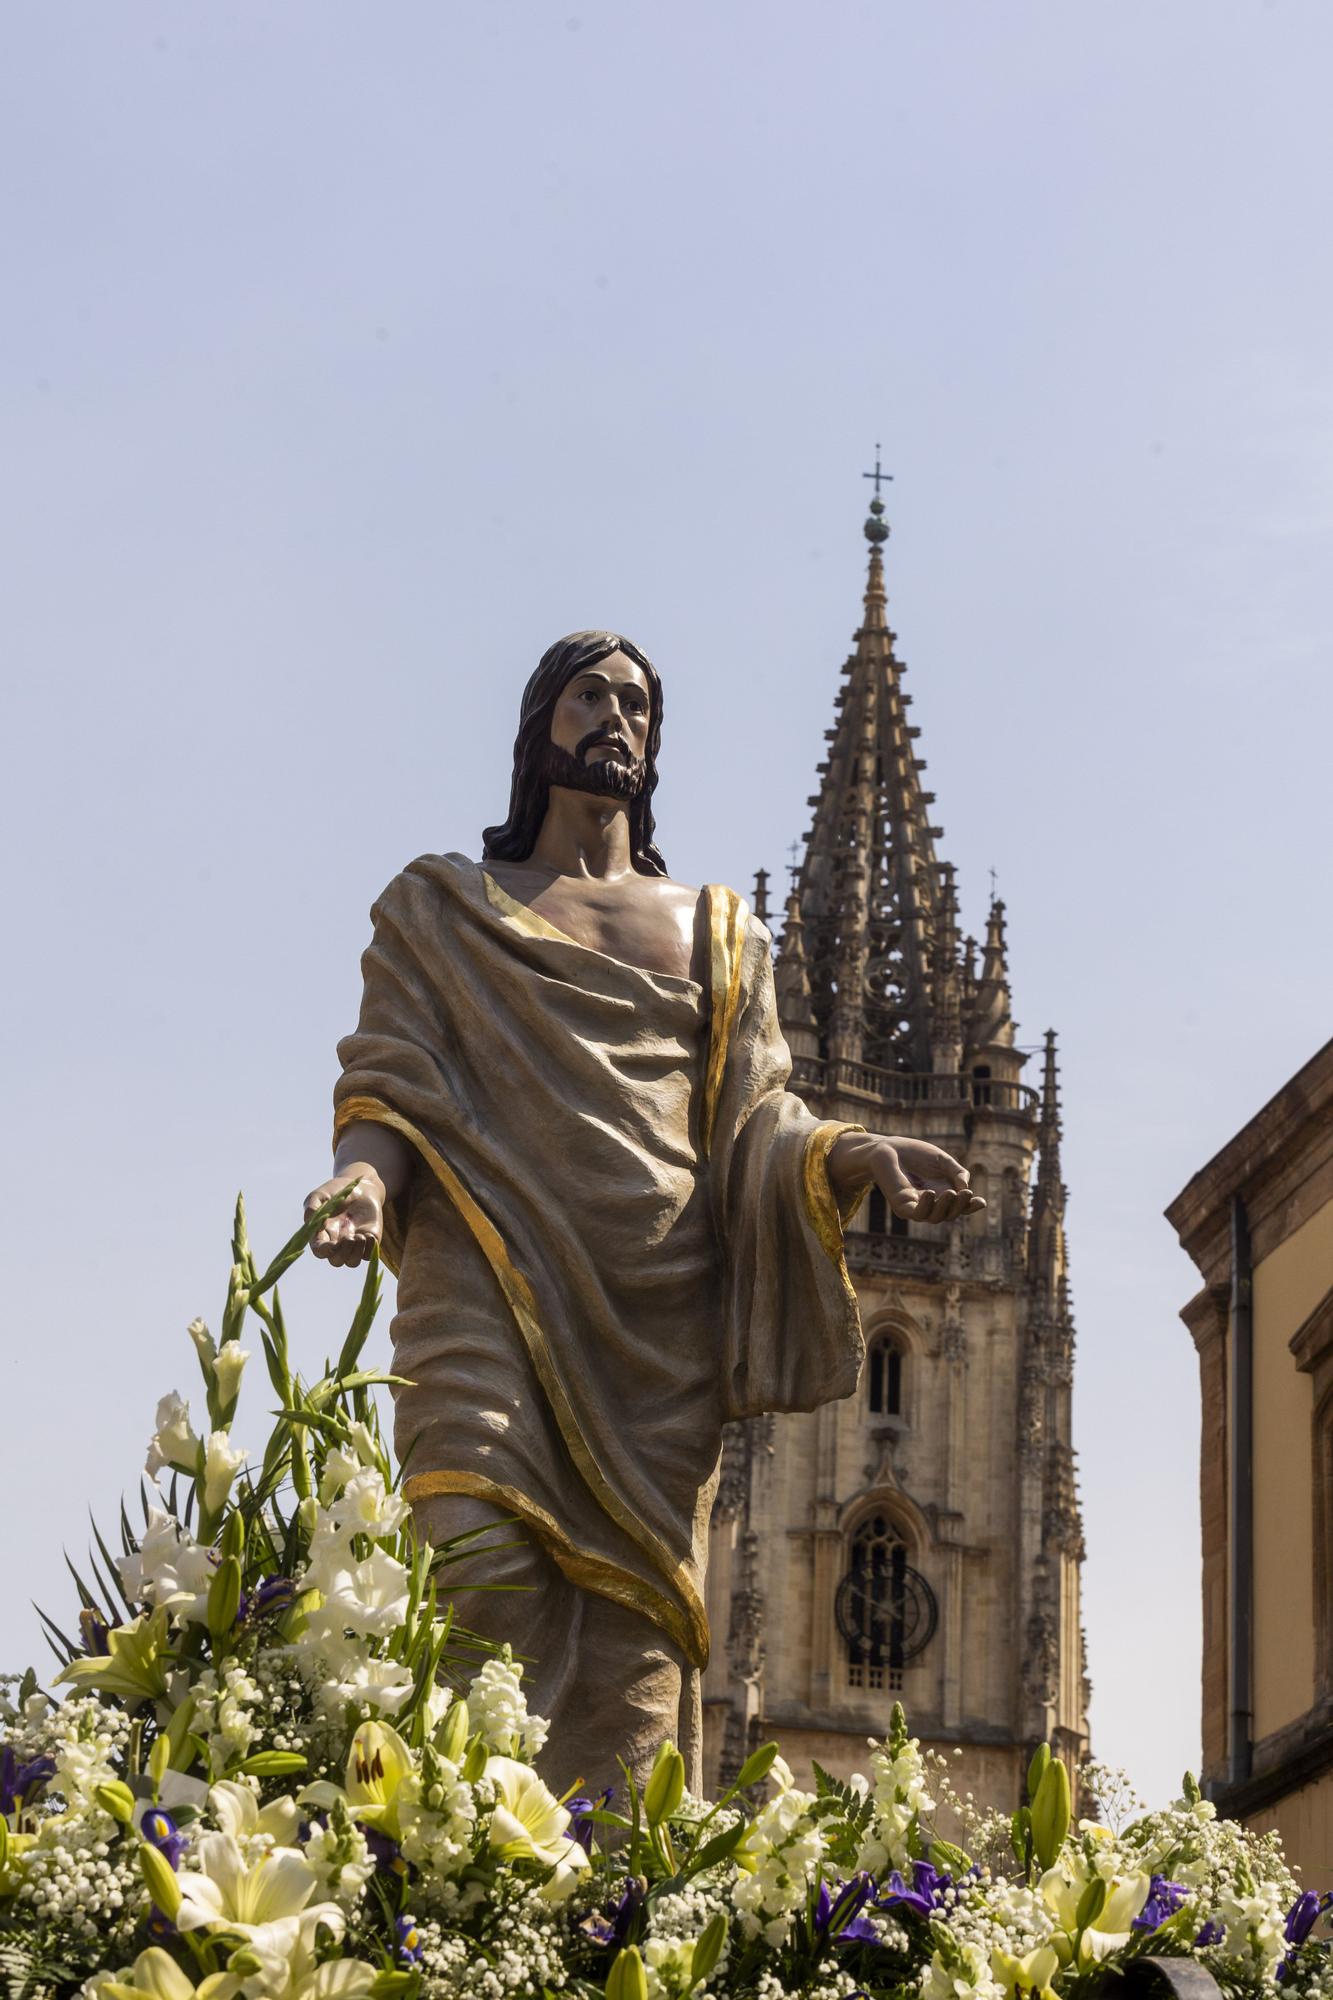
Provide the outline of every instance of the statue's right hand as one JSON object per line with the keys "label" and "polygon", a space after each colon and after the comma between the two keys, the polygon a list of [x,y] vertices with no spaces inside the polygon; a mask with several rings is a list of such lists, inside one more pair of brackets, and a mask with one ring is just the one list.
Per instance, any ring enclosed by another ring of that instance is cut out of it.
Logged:
{"label": "statue's right hand", "polygon": [[338,1174],[315,1189],[306,1198],[304,1212],[307,1219],[322,1205],[353,1182],[359,1182],[356,1191],[338,1212],[327,1218],[310,1243],[315,1256],[336,1265],[357,1265],[369,1257],[372,1247],[380,1243],[383,1225],[384,1185],[375,1169],[362,1162],[355,1171]]}

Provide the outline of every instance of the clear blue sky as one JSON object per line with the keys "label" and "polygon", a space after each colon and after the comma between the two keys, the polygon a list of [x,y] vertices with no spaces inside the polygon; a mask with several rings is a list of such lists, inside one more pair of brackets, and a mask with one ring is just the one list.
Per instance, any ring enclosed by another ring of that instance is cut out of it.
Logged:
{"label": "clear blue sky", "polygon": [[[1159,1795],[1197,1751],[1197,1375],[1178,1309],[1196,1283],[1160,1212],[1184,1181],[1328,1035],[1327,825],[1333,409],[1329,106],[1333,17],[1323,0],[962,4],[481,4],[87,5],[13,0],[0,65],[7,816],[8,1244],[2,1645],[8,1665],[38,1652],[28,1597],[65,1609],[59,1558],[135,1479],[156,1396],[188,1379],[185,1321],[221,1309],[231,1197],[244,1185],[261,1247],[277,1243],[325,1166],[334,1040],[353,1023],[370,899],[419,850],[470,848],[503,807],[518,688],[548,640],[582,624],[622,626],[660,661],[669,698],[659,825],[674,873],[746,886],[799,836],[863,582],[864,469],[880,436],[891,468],[889,586],[937,807],[973,928],[994,866],[1007,901],[1020,1040],[1062,1034],[1096,1746]],[[347,1274],[310,1268],[290,1288],[296,1338],[313,1361],[351,1310]]]}

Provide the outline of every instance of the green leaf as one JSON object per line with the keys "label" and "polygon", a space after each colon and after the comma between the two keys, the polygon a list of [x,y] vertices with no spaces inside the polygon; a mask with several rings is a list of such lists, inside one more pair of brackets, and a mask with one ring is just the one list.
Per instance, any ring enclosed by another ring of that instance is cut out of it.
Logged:
{"label": "green leaf", "polygon": [[355,1367],[377,1313],[381,1295],[381,1270],[379,1246],[373,1245],[359,1303],[350,1328],[342,1346],[334,1372],[339,1380],[345,1382]]}
{"label": "green leaf", "polygon": [[747,1821],[739,1819],[730,1827],[710,1839],[691,1857],[683,1872],[687,1880],[727,1860],[741,1843],[748,1829]]}

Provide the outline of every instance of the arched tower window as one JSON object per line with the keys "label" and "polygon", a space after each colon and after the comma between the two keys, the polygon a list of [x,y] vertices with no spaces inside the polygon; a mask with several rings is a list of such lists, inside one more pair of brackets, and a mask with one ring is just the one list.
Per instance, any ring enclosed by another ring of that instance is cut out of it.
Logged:
{"label": "arched tower window", "polygon": [[846,1652],[848,1687],[895,1691],[902,1688],[905,1666],[929,1644],[939,1619],[936,1601],[928,1583],[908,1561],[908,1547],[895,1523],[885,1514],[876,1512],[862,1521],[852,1535],[848,1566],[836,1598],[836,1618]]}
{"label": "arched tower window", "polygon": [[867,1227],[871,1233],[883,1234],[887,1233],[896,1237],[904,1237],[910,1234],[908,1221],[890,1209],[883,1191],[877,1186],[871,1188],[868,1200]]}
{"label": "arched tower window", "polygon": [[880,1416],[902,1416],[904,1408],[903,1393],[904,1356],[901,1344],[890,1334],[882,1334],[872,1341],[865,1368],[867,1407],[870,1414]]}

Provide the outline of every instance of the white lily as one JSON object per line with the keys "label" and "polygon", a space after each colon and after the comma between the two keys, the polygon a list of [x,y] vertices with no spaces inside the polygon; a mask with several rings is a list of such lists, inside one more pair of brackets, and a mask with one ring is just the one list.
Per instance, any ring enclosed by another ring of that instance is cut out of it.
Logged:
{"label": "white lily", "polygon": [[200,1441],[189,1423],[189,1404],[173,1390],[159,1400],[156,1412],[154,1433],[149,1443],[145,1465],[148,1476],[155,1479],[166,1468],[193,1476],[197,1466]]}
{"label": "white lily", "polygon": [[556,1872],[544,1888],[549,1900],[562,1901],[572,1890],[578,1875],[589,1866],[589,1858],[577,1841],[567,1837],[571,1816],[530,1766],[510,1758],[492,1755],[487,1762],[485,1776],[495,1787],[495,1802],[488,1835],[490,1845],[506,1860],[533,1859]]}
{"label": "white lily", "polygon": [[98,1988],[99,2000],[145,2000],[203,2000],[230,2000],[242,1990],[240,1980],[226,1973],[209,1974],[198,1988],[165,1950],[155,1946],[140,1953],[133,1966],[120,1977],[104,1980]]}
{"label": "white lily", "polygon": [[[1127,1946],[1133,1937],[1132,1924],[1147,1900],[1152,1883],[1146,1871],[1127,1874],[1105,1876],[1106,1898],[1093,1924],[1083,1930],[1078,1943],[1079,1965],[1102,1961]],[[1039,1893],[1059,1926],[1071,1939],[1078,1934],[1077,1910],[1084,1891],[1098,1875],[1076,1850],[1068,1852],[1039,1879]]]}
{"label": "white lily", "polygon": [[267,1838],[277,1847],[294,1846],[302,1821],[302,1815],[296,1801],[288,1797],[281,1797],[260,1808],[255,1792],[248,1785],[232,1780],[219,1780],[208,1793],[210,1808],[222,1832],[231,1835],[240,1843],[259,1836]]}
{"label": "white lily", "polygon": [[1040,1945],[1022,1956],[1014,1956],[995,1946],[991,1951],[991,1973],[1007,1996],[1037,1995],[1040,2000],[1054,2000],[1052,1983],[1059,1968],[1059,1956],[1051,1945]]}
{"label": "white lily", "polygon": [[386,1724],[370,1721],[361,1724],[353,1736],[344,1774],[343,1787],[319,1780],[302,1790],[301,1801],[327,1809],[342,1800],[355,1820],[378,1827],[395,1839],[399,1838],[398,1802],[400,1790],[413,1787],[418,1772],[412,1752],[398,1733]]}
{"label": "white lily", "polygon": [[298,1850],[277,1847],[249,1863],[234,1834],[219,1832],[200,1835],[192,1851],[193,1866],[181,1870],[177,1878],[182,1900],[175,1921],[180,1931],[224,1929],[237,1932],[257,1951],[269,1951],[288,1961],[299,1944],[313,1944],[316,1927],[324,1924],[336,1938],[342,1935],[346,1919],[335,1902],[310,1902],[318,1884],[317,1874]]}

